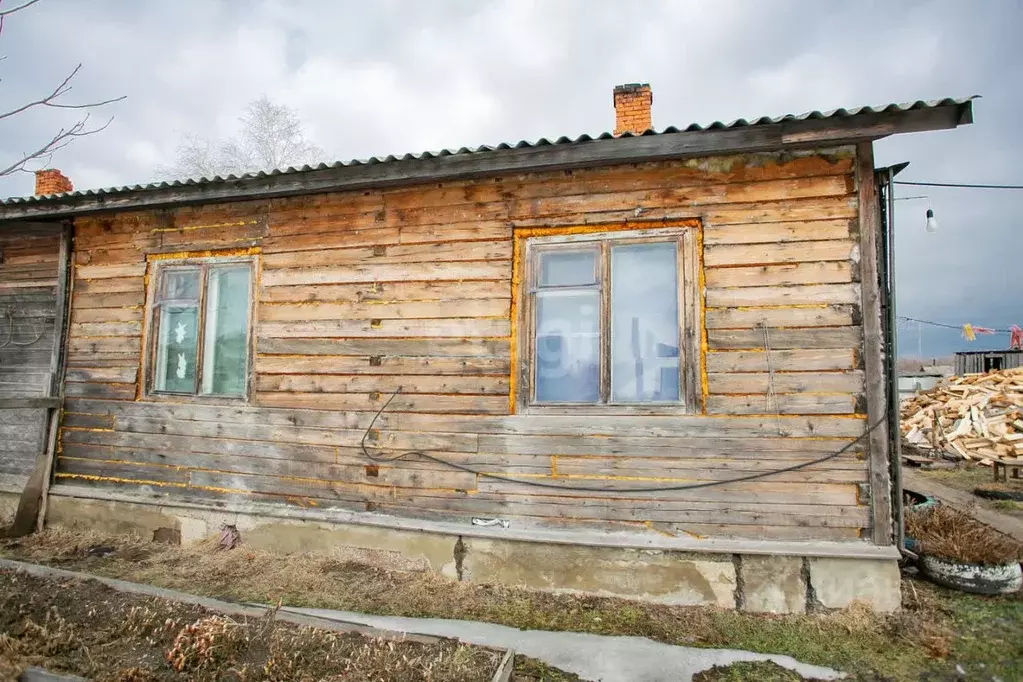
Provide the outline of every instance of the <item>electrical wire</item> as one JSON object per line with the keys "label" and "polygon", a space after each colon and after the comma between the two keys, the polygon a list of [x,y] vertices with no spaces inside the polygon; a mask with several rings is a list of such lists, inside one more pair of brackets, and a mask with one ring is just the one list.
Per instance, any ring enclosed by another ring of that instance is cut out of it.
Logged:
{"label": "electrical wire", "polygon": [[[961,331],[963,326],[924,320],[912,317],[898,315],[898,319],[942,328],[953,329]],[[1008,329],[992,329],[996,333],[1009,334],[1013,333]]]}
{"label": "electrical wire", "polygon": [[895,185],[913,186],[955,188],[980,189],[1013,190],[1023,190],[1023,185],[983,184],[951,183],[928,182],[894,181]]}
{"label": "electrical wire", "polygon": [[871,433],[886,422],[886,418],[880,419],[857,438],[836,451],[817,459],[783,468],[724,480],[682,485],[664,486],[650,486],[623,488],[613,488],[567,485],[548,483],[477,470],[461,464],[443,459],[422,451],[415,450],[403,452],[391,457],[383,457],[370,453],[366,446],[366,440],[377,420],[403,388],[399,386],[374,416],[364,433],[360,443],[363,454],[374,463],[392,463],[414,455],[468,473],[487,478],[522,484],[534,487],[579,492],[632,493],[682,491],[708,488],[755,480],[802,469],[831,460],[843,454],[862,441]]}
{"label": "electrical wire", "polygon": [[14,317],[12,312],[8,307],[3,314],[5,319],[8,323],[8,332],[7,337],[0,345],[0,349],[10,346],[23,347],[31,346],[41,340],[46,330],[44,325],[39,325],[39,330],[34,339],[27,342],[22,342],[14,341]]}

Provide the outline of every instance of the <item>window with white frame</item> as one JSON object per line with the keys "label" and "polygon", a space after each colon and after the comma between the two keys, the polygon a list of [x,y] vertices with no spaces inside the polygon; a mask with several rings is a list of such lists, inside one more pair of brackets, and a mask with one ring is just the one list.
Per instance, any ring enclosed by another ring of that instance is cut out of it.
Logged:
{"label": "window with white frame", "polygon": [[691,227],[540,236],[526,239],[525,254],[525,287],[523,322],[526,331],[520,361],[523,367],[520,406],[619,406],[626,410],[663,408],[685,411],[695,405],[695,379],[699,353],[699,326],[696,310],[696,248]]}
{"label": "window with white frame", "polygon": [[250,356],[250,327],[252,292],[252,259],[206,259],[202,260],[160,261],[155,266],[151,277],[152,297],[149,387],[150,393],[202,396],[243,397],[248,395]]}

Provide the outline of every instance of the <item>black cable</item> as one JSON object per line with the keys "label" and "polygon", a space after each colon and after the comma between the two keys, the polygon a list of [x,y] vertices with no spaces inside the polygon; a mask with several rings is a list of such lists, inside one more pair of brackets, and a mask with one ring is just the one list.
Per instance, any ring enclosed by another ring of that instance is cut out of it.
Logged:
{"label": "black cable", "polygon": [[893,183],[897,185],[935,187],[985,189],[1018,190],[1023,189],[1023,185],[976,184],[954,183],[922,182],[900,181],[896,181]]}
{"label": "black cable", "polygon": [[483,477],[544,488],[580,492],[628,493],[682,491],[713,487],[754,480],[783,473],[800,470],[838,457],[860,442],[885,422],[885,417],[879,420],[856,439],[835,452],[811,461],[783,468],[725,480],[683,485],[635,487],[628,489],[563,485],[543,482],[481,471],[453,462],[445,460],[421,451],[407,451],[392,457],[381,457],[370,453],[366,446],[365,441],[378,418],[401,391],[400,385],[374,416],[363,435],[360,444],[363,454],[372,461],[378,463],[392,463],[413,455],[417,455],[431,461]]}

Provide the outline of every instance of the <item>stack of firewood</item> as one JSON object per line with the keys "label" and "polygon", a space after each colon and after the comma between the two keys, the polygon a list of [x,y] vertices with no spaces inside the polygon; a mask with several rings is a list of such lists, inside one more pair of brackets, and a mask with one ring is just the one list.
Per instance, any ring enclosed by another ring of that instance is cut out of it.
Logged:
{"label": "stack of firewood", "polygon": [[959,460],[971,460],[989,466],[994,459],[1013,459],[1023,456],[1023,367],[1009,370],[953,377],[932,389],[905,400],[901,407],[901,428],[904,442],[912,445],[924,455]]}

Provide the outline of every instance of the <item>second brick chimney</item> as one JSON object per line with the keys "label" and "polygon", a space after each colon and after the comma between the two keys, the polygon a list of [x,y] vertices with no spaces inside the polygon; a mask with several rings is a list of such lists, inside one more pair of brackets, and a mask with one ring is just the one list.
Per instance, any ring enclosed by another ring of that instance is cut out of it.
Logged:
{"label": "second brick chimney", "polygon": [[613,96],[616,115],[616,126],[614,130],[614,135],[619,136],[626,132],[640,134],[652,128],[651,116],[652,92],[648,83],[633,83],[615,86]]}
{"label": "second brick chimney", "polygon": [[60,170],[54,169],[45,169],[35,171],[35,195],[47,195],[56,194],[73,191],[73,185],[70,179],[65,176]]}

